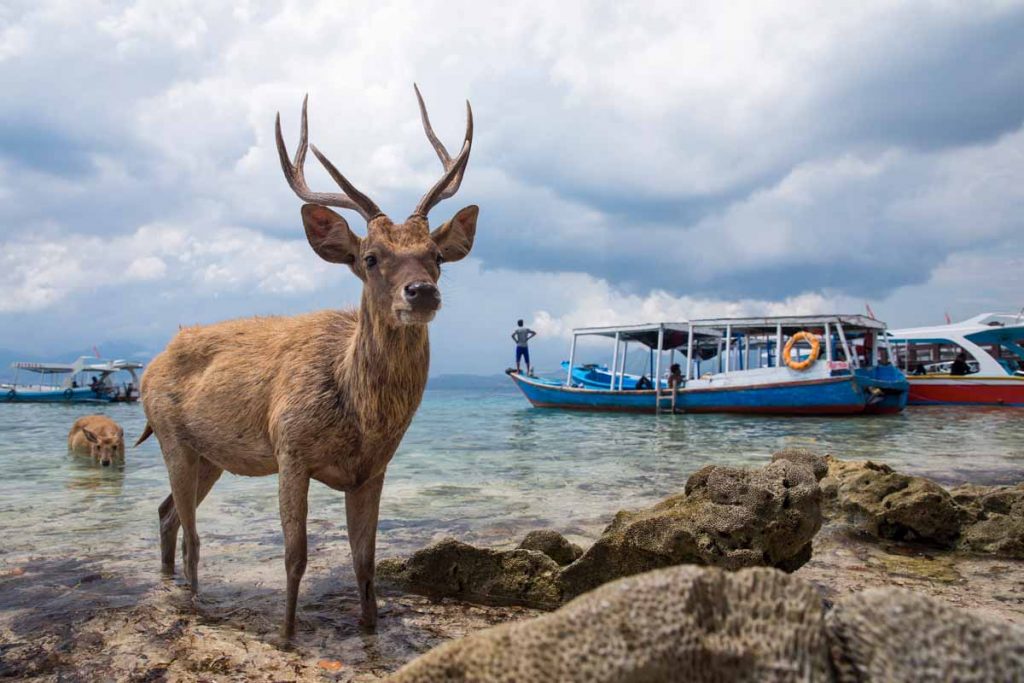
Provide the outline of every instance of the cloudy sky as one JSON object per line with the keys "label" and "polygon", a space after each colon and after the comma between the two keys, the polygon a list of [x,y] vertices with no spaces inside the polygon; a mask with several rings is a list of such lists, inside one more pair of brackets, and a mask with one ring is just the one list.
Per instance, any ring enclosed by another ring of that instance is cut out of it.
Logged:
{"label": "cloudy sky", "polygon": [[[287,141],[295,142],[302,96],[309,92],[311,140],[387,212],[401,220],[439,175],[440,167],[420,127],[411,83],[420,83],[437,132],[454,148],[463,135],[465,98],[473,103],[477,137],[461,193],[432,210],[435,225],[471,202],[482,207],[473,256],[444,270],[445,308],[433,326],[433,373],[501,371],[512,359],[508,334],[517,316],[539,331],[538,367],[550,367],[566,353],[566,332],[577,325],[752,313],[863,312],[865,302],[892,325],[916,325],[1024,306],[1024,4],[1017,2],[702,3],[550,2],[280,2],[3,0],[0,17],[0,347],[49,354],[111,342],[156,352],[181,324],[356,304],[360,283],[344,268],[319,261],[303,239],[298,201],[283,181],[274,150],[273,117],[281,111]],[[335,189],[311,157],[306,169],[314,189]]]}

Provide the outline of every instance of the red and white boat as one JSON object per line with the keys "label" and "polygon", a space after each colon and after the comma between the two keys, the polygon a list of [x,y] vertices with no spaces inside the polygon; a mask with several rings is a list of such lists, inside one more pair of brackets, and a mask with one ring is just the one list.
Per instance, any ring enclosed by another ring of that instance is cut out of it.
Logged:
{"label": "red and white boat", "polygon": [[[1024,310],[1021,314],[985,313],[961,322],[938,326],[890,330],[889,339],[899,365],[904,371],[910,384],[908,403],[912,405],[968,404],[1024,407]],[[961,351],[966,355],[968,374],[951,374],[953,362]]]}

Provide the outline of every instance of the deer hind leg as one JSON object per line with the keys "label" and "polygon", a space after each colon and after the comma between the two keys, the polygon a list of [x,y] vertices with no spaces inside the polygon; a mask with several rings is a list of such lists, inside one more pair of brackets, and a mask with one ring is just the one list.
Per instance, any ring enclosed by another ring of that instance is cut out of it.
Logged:
{"label": "deer hind leg", "polygon": [[[175,549],[180,523],[172,495],[167,496],[159,507],[162,573],[169,575],[174,574],[175,556]],[[198,508],[223,472],[223,470],[208,460],[200,457],[198,476],[196,502]],[[184,562],[184,544],[182,549]]]}
{"label": "deer hind leg", "polygon": [[302,465],[285,456],[279,458],[279,497],[280,513],[285,545],[285,560],[287,580],[287,598],[285,618],[281,636],[287,640],[294,635],[297,600],[300,583],[305,571],[307,562],[307,529],[309,473]]}
{"label": "deer hind leg", "polygon": [[183,568],[185,577],[189,582],[192,593],[198,593],[198,577],[199,539],[196,526],[196,509],[198,502],[198,492],[199,456],[192,450],[179,444],[169,445],[163,451],[171,488],[173,506],[182,528],[184,537]]}
{"label": "deer hind leg", "polygon": [[382,474],[365,482],[359,489],[346,493],[346,506],[347,528],[360,599],[361,613],[360,621],[366,629],[375,630],[377,621],[377,605],[374,582],[375,572],[375,545],[380,499],[384,478]]}

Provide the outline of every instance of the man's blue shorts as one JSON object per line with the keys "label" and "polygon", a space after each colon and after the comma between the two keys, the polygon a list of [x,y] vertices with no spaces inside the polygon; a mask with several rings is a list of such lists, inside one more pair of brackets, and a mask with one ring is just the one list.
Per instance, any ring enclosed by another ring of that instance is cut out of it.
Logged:
{"label": "man's blue shorts", "polygon": [[519,365],[520,359],[524,359],[528,368],[530,364],[528,347],[516,346],[516,364]]}

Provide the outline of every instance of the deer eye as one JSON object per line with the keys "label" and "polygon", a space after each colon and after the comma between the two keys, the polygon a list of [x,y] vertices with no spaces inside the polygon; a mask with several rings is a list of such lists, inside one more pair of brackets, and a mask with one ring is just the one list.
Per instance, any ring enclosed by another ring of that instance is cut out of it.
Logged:
{"label": "deer eye", "polygon": [[364,257],[364,262],[367,268],[372,268],[377,265],[378,260],[375,255],[370,254]]}

